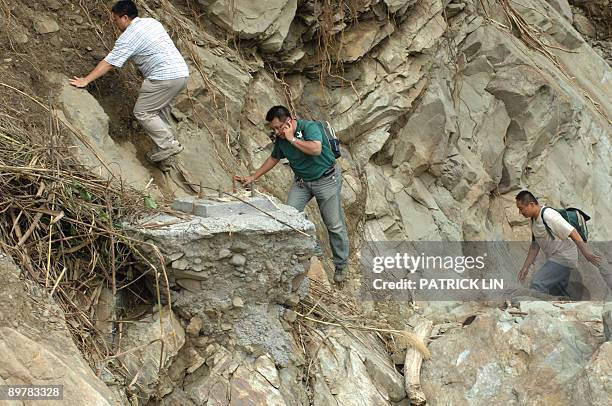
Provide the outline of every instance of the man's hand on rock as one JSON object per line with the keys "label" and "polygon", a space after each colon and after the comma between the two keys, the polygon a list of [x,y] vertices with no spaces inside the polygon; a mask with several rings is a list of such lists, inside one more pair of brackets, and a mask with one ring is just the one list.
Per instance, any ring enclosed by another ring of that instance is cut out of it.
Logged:
{"label": "man's hand on rock", "polygon": [[69,83],[74,86],[78,88],[83,88],[85,87],[90,83],[84,78],[74,76],[73,79],[69,79]]}
{"label": "man's hand on rock", "polygon": [[246,176],[242,177],[238,177],[238,179],[242,184],[245,187],[250,186],[251,182],[252,182],[255,180],[254,176]]}

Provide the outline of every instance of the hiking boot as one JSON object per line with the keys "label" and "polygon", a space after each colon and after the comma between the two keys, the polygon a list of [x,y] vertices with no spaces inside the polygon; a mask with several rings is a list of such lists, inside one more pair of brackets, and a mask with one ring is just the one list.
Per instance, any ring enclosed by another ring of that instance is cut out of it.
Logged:
{"label": "hiking boot", "polygon": [[170,172],[172,168],[174,163],[171,156],[171,158],[169,159],[167,159],[156,163],[158,167],[161,171],[165,173]]}
{"label": "hiking boot", "polygon": [[147,158],[150,162],[155,163],[162,161],[171,157],[183,151],[184,147],[176,140],[169,148],[164,149],[160,149],[155,152],[150,152],[146,154]]}
{"label": "hiking boot", "polygon": [[335,268],[334,277],[334,281],[338,283],[345,281],[347,272],[346,269],[347,268]]}

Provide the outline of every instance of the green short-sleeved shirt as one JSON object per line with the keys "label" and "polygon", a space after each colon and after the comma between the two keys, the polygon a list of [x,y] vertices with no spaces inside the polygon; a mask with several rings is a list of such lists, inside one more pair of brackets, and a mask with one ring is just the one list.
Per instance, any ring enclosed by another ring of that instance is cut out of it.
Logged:
{"label": "green short-sleeved shirt", "polygon": [[277,137],[274,146],[271,156],[276,159],[287,158],[292,169],[296,176],[306,181],[311,181],[319,178],[333,165],[335,158],[320,124],[315,121],[301,120],[297,120],[297,126],[295,136],[298,139],[306,141],[320,141],[322,145],[321,155],[316,156],[305,154],[286,140]]}

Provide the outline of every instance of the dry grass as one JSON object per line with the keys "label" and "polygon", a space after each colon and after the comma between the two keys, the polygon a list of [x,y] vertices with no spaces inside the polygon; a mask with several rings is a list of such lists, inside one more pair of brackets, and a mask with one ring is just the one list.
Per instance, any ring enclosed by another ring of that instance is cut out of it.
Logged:
{"label": "dry grass", "polygon": [[330,328],[340,328],[352,339],[374,352],[379,351],[380,347],[373,348],[369,341],[364,341],[361,336],[353,333],[357,331],[373,334],[385,345],[387,352],[391,353],[404,350],[408,348],[413,348],[420,352],[425,359],[429,358],[430,354],[426,344],[409,329],[400,330],[390,329],[388,325],[368,318],[361,312],[355,298],[347,296],[337,290],[331,291],[317,282],[311,279],[310,292],[300,303],[296,311],[298,318],[293,330],[295,340],[298,344],[306,361],[303,373],[305,385],[309,387],[309,381],[317,372],[316,362],[320,350],[329,345]]}
{"label": "dry grass", "polygon": [[[115,297],[120,289],[134,289],[129,285],[133,278],[135,263],[145,264],[156,278],[165,273],[163,258],[159,255],[159,264],[153,264],[142,255],[139,249],[144,243],[133,239],[122,228],[122,223],[133,221],[145,214],[151,214],[144,204],[145,193],[125,187],[119,179],[105,179],[98,177],[72,157],[71,150],[74,138],[84,138],[61,121],[55,111],[34,97],[0,82],[2,92],[14,92],[14,100],[19,100],[33,114],[49,116],[45,127],[13,116],[8,108],[0,108],[0,248],[12,257],[22,270],[23,276],[43,286],[64,310],[68,326],[78,347],[93,366],[111,357],[115,351],[96,328],[96,306],[103,286],[109,287]],[[117,320],[120,315],[114,313],[111,321]]]}

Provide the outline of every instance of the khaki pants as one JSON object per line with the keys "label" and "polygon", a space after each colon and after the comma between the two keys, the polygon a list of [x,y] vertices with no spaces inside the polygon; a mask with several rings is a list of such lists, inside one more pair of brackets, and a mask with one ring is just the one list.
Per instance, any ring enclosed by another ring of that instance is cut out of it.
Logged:
{"label": "khaki pants", "polygon": [[136,118],[157,146],[161,149],[168,149],[176,139],[172,126],[171,108],[170,104],[174,99],[186,86],[187,78],[179,78],[170,80],[153,80],[145,79],[140,89],[138,98],[135,104],[133,112]]}

